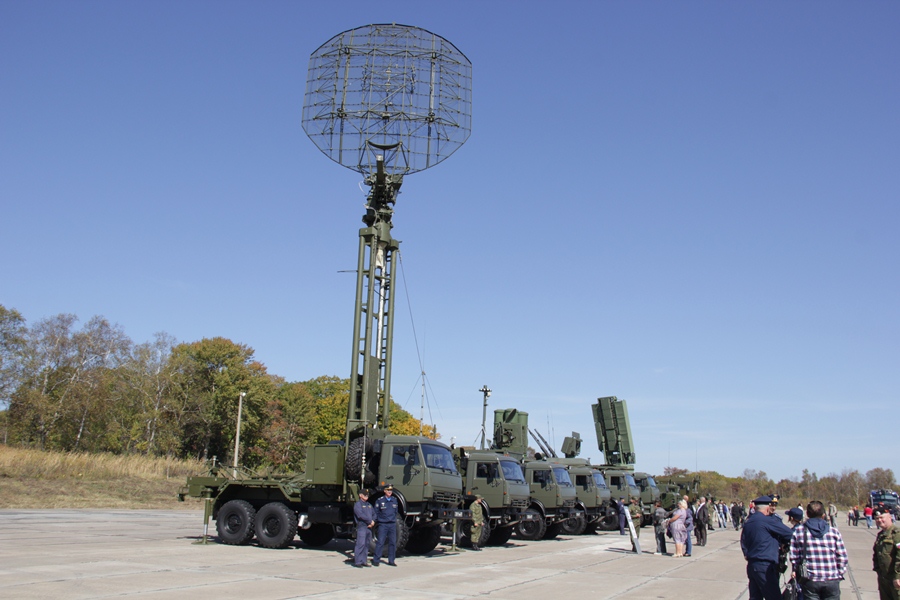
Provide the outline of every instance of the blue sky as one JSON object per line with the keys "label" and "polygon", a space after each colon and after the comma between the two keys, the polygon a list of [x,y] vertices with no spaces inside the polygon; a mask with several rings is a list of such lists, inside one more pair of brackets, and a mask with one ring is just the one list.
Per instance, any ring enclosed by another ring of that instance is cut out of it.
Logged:
{"label": "blue sky", "polygon": [[480,429],[482,384],[494,389],[489,410],[518,406],[556,447],[574,429],[586,440],[584,455],[599,459],[589,408],[599,395],[627,399],[640,470],[658,473],[667,465],[739,475],[748,467],[779,478],[884,467],[900,474],[893,434],[900,381],[900,234],[900,36],[900,4],[893,2],[405,2],[379,3],[243,2],[0,1],[0,304],[18,309],[31,322],[63,312],[106,316],[139,343],[164,330],[182,342],[220,335],[252,346],[271,372],[296,381],[324,375],[350,376],[354,276],[357,240],[364,198],[359,175],[330,161],[306,138],[300,122],[309,55],[338,32],[372,23],[396,22],[426,28],[453,42],[473,63],[473,127],[469,141],[443,164],[406,178],[396,209],[394,236],[402,241],[403,278],[396,319],[394,397],[416,416],[420,413],[419,361],[408,315],[412,313],[429,385],[429,414],[446,442],[473,443]]}

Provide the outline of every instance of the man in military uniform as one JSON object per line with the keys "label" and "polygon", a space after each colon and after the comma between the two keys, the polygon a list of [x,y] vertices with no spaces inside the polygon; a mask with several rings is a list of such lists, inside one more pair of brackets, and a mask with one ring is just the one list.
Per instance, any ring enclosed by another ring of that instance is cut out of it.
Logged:
{"label": "man in military uniform", "polygon": [[[637,498],[632,496],[628,509],[628,513],[630,514],[635,533],[635,537],[639,537],[642,518],[642,510]],[[637,551],[634,541],[632,539],[632,551]]]}
{"label": "man in military uniform", "polygon": [[747,563],[747,572],[749,583],[749,600],[781,600],[778,566],[780,545],[789,543],[793,532],[774,514],[775,508],[772,496],[763,496],[753,501],[756,508],[744,524],[741,535],[741,547]]}
{"label": "man in military uniform", "polygon": [[359,568],[367,566],[367,557],[369,544],[372,538],[372,531],[375,525],[375,509],[368,501],[369,493],[367,489],[361,489],[359,492],[359,499],[354,505],[354,515],[356,523],[356,541],[354,553],[354,567]]}
{"label": "man in military uniform", "polygon": [[874,511],[875,522],[880,530],[876,538],[873,557],[873,570],[877,571],[880,600],[900,600],[900,561],[898,555],[900,551],[900,525],[893,522],[893,518],[889,510],[884,508],[879,508]]}
{"label": "man in military uniform", "polygon": [[385,542],[388,546],[388,566],[397,566],[395,562],[397,536],[396,523],[399,510],[399,504],[396,498],[392,496],[393,486],[389,484],[384,489],[384,495],[375,502],[375,517],[378,527],[378,534],[375,551],[372,562],[372,566],[379,566]]}
{"label": "man in military uniform", "polygon": [[471,529],[471,533],[470,538],[472,546],[472,550],[476,551],[480,551],[480,541],[482,537],[484,525],[483,496],[478,493],[470,507],[473,523]]}

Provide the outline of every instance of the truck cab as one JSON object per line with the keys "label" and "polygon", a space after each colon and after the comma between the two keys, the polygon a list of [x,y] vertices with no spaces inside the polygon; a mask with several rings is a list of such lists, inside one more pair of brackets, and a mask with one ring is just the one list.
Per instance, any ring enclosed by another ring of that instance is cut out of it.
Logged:
{"label": "truck cab", "polygon": [[[460,447],[453,450],[454,459],[462,476],[464,504],[466,508],[470,507],[477,493],[483,497],[482,506],[487,520],[477,545],[503,545],[510,539],[515,525],[522,519],[523,513],[530,505],[530,492],[522,466],[516,458],[507,454],[488,450],[479,450],[469,447]],[[463,533],[471,544],[471,522],[463,522]]]}
{"label": "truck cab", "polygon": [[643,526],[649,525],[652,521],[652,518],[655,502],[661,500],[661,493],[653,477],[646,473],[642,472],[634,472],[633,475],[635,481],[640,490],[641,503],[643,508]]}
{"label": "truck cab", "polygon": [[526,512],[531,513],[533,519],[520,522],[516,532],[517,537],[528,540],[553,539],[562,532],[562,523],[568,519],[576,517],[576,488],[569,475],[567,465],[560,463],[553,459],[537,459],[525,462],[525,476],[530,488],[530,505]]}

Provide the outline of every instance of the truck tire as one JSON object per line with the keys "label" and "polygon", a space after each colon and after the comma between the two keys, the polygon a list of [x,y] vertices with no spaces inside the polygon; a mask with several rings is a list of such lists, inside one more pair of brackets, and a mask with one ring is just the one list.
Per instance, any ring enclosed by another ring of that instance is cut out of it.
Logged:
{"label": "truck tire", "polygon": [[429,553],[439,544],[441,537],[441,530],[440,526],[425,526],[416,528],[410,530],[406,547],[408,553],[418,555],[423,555]]}
{"label": "truck tire", "polygon": [[486,520],[483,527],[481,529],[481,533],[478,540],[473,540],[472,535],[473,521],[464,521],[462,527],[464,544],[470,546],[477,544],[479,546],[486,546],[491,533],[490,523]]}
{"label": "truck tire", "polygon": [[[410,538],[410,531],[402,516],[398,516],[396,523],[397,541],[396,552],[398,555],[401,551],[405,550]],[[373,533],[373,537],[370,548],[370,553],[374,556],[375,545],[377,541],[378,533],[378,525],[376,524],[375,530]],[[388,548],[386,544],[382,551],[382,558],[387,557]]]}
{"label": "truck tire", "polygon": [[515,536],[519,539],[536,541],[543,538],[547,526],[543,516],[536,509],[528,508],[525,512],[534,514],[534,519],[530,521],[520,521],[515,527]]}
{"label": "truck tire", "polygon": [[230,500],[219,510],[216,522],[216,528],[218,536],[223,543],[230,545],[247,545],[254,536],[256,512],[251,504],[243,500]]}
{"label": "truck tire", "polygon": [[490,536],[487,541],[487,545],[492,546],[501,546],[506,544],[512,536],[515,526],[507,526],[505,527],[499,527],[492,529]]}
{"label": "truck tire", "polygon": [[333,539],[334,535],[334,529],[332,525],[327,523],[314,523],[307,529],[299,529],[298,533],[301,540],[307,545],[313,547],[319,547],[323,546]]}
{"label": "truck tire", "polygon": [[[362,480],[364,485],[373,485],[376,480],[376,474],[369,468],[374,444],[370,437],[359,437],[351,441],[346,453],[345,466],[345,472],[348,481],[355,482]],[[363,468],[364,461],[367,467],[364,473]]]}
{"label": "truck tire", "polygon": [[556,522],[547,526],[544,534],[541,539],[546,540],[551,540],[556,538],[561,532],[562,527],[560,522]]}
{"label": "truck tire", "polygon": [[585,532],[587,525],[586,519],[583,512],[578,512],[575,517],[566,520],[560,523],[560,533],[567,535],[580,535]]}
{"label": "truck tire", "polygon": [[287,547],[293,540],[298,530],[298,518],[295,512],[280,502],[270,502],[262,507],[257,513],[256,520],[256,538],[262,547],[282,549]]}

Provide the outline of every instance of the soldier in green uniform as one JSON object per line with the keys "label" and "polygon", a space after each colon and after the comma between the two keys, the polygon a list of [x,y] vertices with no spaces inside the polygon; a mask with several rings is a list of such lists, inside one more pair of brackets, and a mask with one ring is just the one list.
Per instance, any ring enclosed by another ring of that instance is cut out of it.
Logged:
{"label": "soldier in green uniform", "polygon": [[882,508],[878,508],[873,513],[877,525],[880,529],[875,542],[873,559],[874,565],[873,570],[877,571],[880,600],[900,600],[900,561],[898,555],[900,551],[900,525],[894,523],[893,518],[889,510]]}
{"label": "soldier in green uniform", "polygon": [[479,494],[475,496],[475,501],[471,504],[470,508],[472,515],[473,524],[471,530],[471,537],[472,549],[479,552],[481,549],[479,544],[481,539],[484,525],[484,515],[482,503],[483,497]]}
{"label": "soldier in green uniform", "polygon": [[[642,510],[637,498],[632,496],[631,501],[628,507],[628,511],[631,517],[635,532],[635,536],[639,538],[642,515]],[[632,544],[632,550],[636,552],[636,548],[633,541]]]}

